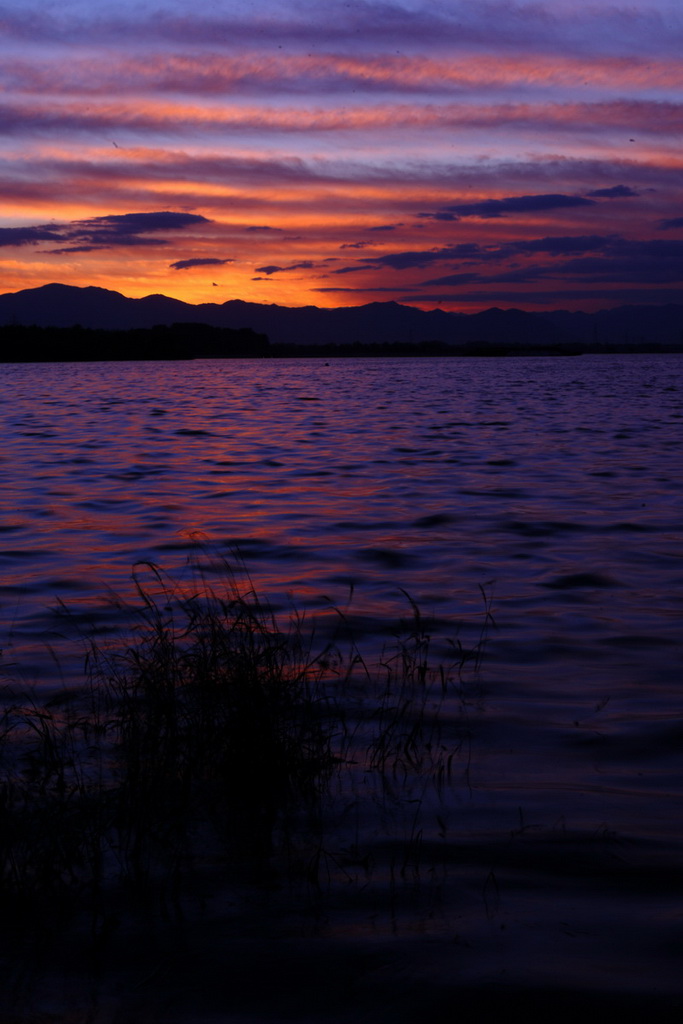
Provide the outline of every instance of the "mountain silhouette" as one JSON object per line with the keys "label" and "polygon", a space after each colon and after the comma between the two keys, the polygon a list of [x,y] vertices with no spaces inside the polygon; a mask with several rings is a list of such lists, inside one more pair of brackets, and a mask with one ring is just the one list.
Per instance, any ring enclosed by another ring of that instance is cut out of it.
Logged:
{"label": "mountain silhouette", "polygon": [[683,348],[683,305],[626,306],[591,314],[556,311],[540,313],[493,308],[474,314],[450,313],[439,310],[427,311],[393,302],[375,302],[364,305],[329,309],[312,306],[290,307],[233,300],[217,303],[190,304],[157,293],[138,299],[126,297],[115,291],[97,287],[76,287],[56,283],[0,296],[0,324],[63,328],[75,327],[121,331],[176,324],[201,324],[234,330],[250,329],[269,338],[271,345],[392,345],[437,342],[456,347],[551,348],[574,346],[581,348]]}

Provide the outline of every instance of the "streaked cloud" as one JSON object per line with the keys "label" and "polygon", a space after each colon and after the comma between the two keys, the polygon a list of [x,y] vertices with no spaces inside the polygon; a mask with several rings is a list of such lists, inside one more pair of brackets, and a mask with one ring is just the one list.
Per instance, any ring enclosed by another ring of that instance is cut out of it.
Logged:
{"label": "streaked cloud", "polygon": [[66,0],[57,7],[48,2],[15,0],[4,4],[3,27],[8,38],[16,41],[90,47],[105,44],[138,44],[142,38],[147,46],[192,45],[197,47],[221,43],[229,50],[250,46],[312,48],[334,42],[339,50],[356,52],[375,46],[437,49],[482,47],[514,52],[532,45],[543,52],[580,53],[602,50],[611,53],[673,52],[683,30],[680,8],[667,0],[619,7],[604,0],[597,0],[588,7],[562,0],[527,2],[523,0],[455,0],[447,5],[428,1],[408,4],[387,0],[348,3],[336,0],[319,7],[295,0],[251,0],[250,4],[228,5],[224,12],[212,7],[188,10],[187,2],[165,3],[162,10],[156,2],[114,2],[103,0],[97,6]]}
{"label": "streaked cloud", "polygon": [[207,258],[190,258],[174,262],[169,265],[173,270],[181,270],[192,269],[198,267],[225,265],[235,261],[231,259]]}
{"label": "streaked cloud", "polygon": [[627,198],[636,197],[640,194],[627,186],[621,185],[618,185],[607,188],[597,189],[586,194],[590,197],[609,198]]}
{"label": "streaked cloud", "polygon": [[30,226],[26,227],[0,228],[0,247],[9,246],[22,246],[30,244],[34,244],[45,241],[57,241],[61,240],[63,236],[53,229],[48,226],[43,227],[37,226],[35,227]]}
{"label": "streaked cloud", "polygon": [[[53,280],[118,287],[128,295],[164,291],[192,301],[216,300],[202,267],[221,266],[226,296],[285,303],[333,302],[335,279],[354,284],[340,293],[348,303],[386,296],[427,305],[492,304],[502,294],[518,295],[521,304],[566,299],[578,308],[623,299],[623,288],[669,297],[677,279],[677,233],[683,233],[683,156],[679,142],[683,115],[683,9],[672,0],[620,5],[601,0],[583,6],[569,0],[354,0],[314,6],[304,0],[258,0],[193,8],[184,0],[102,0],[96,6],[83,0],[5,0],[1,9],[0,66],[0,161],[4,206],[0,227],[5,287],[12,290]],[[169,263],[169,246],[186,256]]]}
{"label": "streaked cloud", "polygon": [[207,217],[179,212],[163,211],[106,215],[62,225],[47,225],[0,229],[0,246],[12,246],[49,241],[69,242],[74,244],[66,248],[49,250],[54,254],[74,252],[85,252],[116,247],[154,246],[167,244],[167,239],[158,237],[148,238],[149,233],[178,231],[189,226],[208,223]]}
{"label": "streaked cloud", "polygon": [[444,213],[454,215],[458,218],[467,217],[492,218],[502,217],[507,214],[526,214],[532,212],[545,212],[551,210],[595,205],[593,200],[577,196],[570,196],[558,194],[547,194],[543,195],[532,195],[514,196],[497,199],[487,199],[473,203],[457,204],[445,208]]}
{"label": "streaked cloud", "polygon": [[256,272],[270,276],[274,274],[302,269],[310,269],[316,265],[311,261],[303,261],[303,262],[285,266],[272,265],[259,267],[256,268]]}

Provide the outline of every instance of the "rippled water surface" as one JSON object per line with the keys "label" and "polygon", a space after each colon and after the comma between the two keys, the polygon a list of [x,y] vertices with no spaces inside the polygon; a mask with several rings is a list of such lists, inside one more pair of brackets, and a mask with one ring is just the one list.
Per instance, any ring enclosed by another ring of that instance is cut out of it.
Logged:
{"label": "rippled water surface", "polygon": [[[14,365],[0,367],[2,446],[0,450],[0,622],[5,663],[16,662],[24,677],[52,681],[60,671],[46,651],[81,622],[105,630],[117,622],[106,591],[129,595],[132,563],[145,559],[181,575],[192,557],[207,570],[239,550],[257,590],[282,609],[291,602],[311,616],[342,608],[357,631],[379,649],[400,616],[411,613],[405,590],[446,636],[477,636],[485,615],[480,587],[491,597],[495,620],[470,721],[472,748],[469,783],[452,796],[453,825],[473,836],[506,835],[519,844],[544,841],[574,860],[601,839],[599,857],[628,863],[680,865],[683,603],[682,484],[683,358],[677,355],[576,358],[223,361],[177,363]],[[590,974],[591,951],[610,941],[614,965],[643,964],[643,935],[653,938],[651,970],[683,947],[683,911],[665,891],[575,894],[571,877],[562,875],[545,918],[552,948],[571,965],[576,933],[591,934],[576,973]],[[529,882],[539,845],[517,858],[503,857],[485,904],[517,927],[514,949],[542,944],[534,920],[538,882]],[[71,621],[55,608],[60,600],[72,611]],[[548,953],[538,948],[536,971]]]}

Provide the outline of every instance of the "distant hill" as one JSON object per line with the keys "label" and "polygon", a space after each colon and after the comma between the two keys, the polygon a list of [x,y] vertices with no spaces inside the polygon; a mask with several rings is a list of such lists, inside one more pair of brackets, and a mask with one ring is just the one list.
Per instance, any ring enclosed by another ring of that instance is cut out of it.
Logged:
{"label": "distant hill", "polygon": [[75,326],[120,331],[165,325],[199,323],[238,331],[247,328],[268,336],[271,346],[406,344],[440,342],[450,346],[505,349],[610,348],[683,348],[683,305],[621,307],[592,314],[561,311],[538,313],[493,308],[476,314],[448,313],[440,310],[426,311],[392,302],[377,302],[361,306],[324,309],[313,306],[297,308],[232,300],[222,304],[210,303],[193,305],[161,295],[152,295],[139,299],[128,298],[115,291],[94,287],[81,288],[52,283],[43,287],[0,295],[0,325],[28,325],[69,328]]}
{"label": "distant hill", "polygon": [[629,305],[603,310],[593,314],[578,312],[557,311],[544,314],[545,319],[583,346],[644,347],[656,345],[683,348],[683,305],[670,304],[658,306],[639,306]]}

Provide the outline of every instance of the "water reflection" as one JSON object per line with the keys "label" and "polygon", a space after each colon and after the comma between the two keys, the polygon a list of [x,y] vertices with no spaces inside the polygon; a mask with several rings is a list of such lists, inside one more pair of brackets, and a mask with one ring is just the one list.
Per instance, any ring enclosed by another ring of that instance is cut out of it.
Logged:
{"label": "water reflection", "polygon": [[[680,862],[683,563],[680,496],[683,358],[629,356],[624,358],[443,360],[244,361],[153,364],[16,365],[0,367],[4,394],[0,459],[0,636],[5,665],[16,660],[24,677],[41,685],[74,681],[83,663],[78,637],[93,629],[104,639],[128,628],[132,563],[149,560],[190,586],[194,571],[219,588],[227,560],[286,616],[293,606],[326,636],[342,623],[366,652],[377,652],[412,610],[407,594],[419,605],[448,661],[448,642],[480,637],[486,610],[479,587],[492,599],[495,619],[481,677],[443,712],[447,721],[466,724],[470,743],[466,785],[416,794],[424,850],[446,848],[457,872],[457,921],[448,920],[449,937],[463,931],[478,958],[483,947],[498,953],[505,936],[480,910],[490,864],[496,862],[509,957],[536,963],[534,935],[558,949],[557,962],[582,958],[578,973],[604,961],[605,942],[620,965],[622,936],[638,936],[637,973],[668,968],[661,937],[681,948],[673,923],[663,927],[656,880],[664,868],[676,879]],[[614,882],[613,842],[627,852],[639,892],[637,906]],[[558,939],[559,914],[601,945],[595,957],[570,937],[580,956]],[[363,826],[377,838],[377,807],[366,801]],[[573,872],[578,857],[589,864],[582,887]],[[604,922],[623,921],[617,942]],[[406,835],[418,827],[412,802]]]}
{"label": "water reflection", "polygon": [[[395,608],[399,586],[440,614],[460,615],[476,606],[480,581],[495,577],[505,635],[498,656],[517,660],[516,648],[532,647],[555,656],[544,626],[550,616],[559,630],[571,630],[577,603],[597,626],[596,644],[632,631],[670,641],[681,600],[681,554],[679,550],[681,385],[680,357],[465,360],[258,361],[176,363],[19,365],[2,367],[4,389],[0,524],[4,631],[35,647],[37,633],[52,626],[45,609],[66,591],[98,610],[106,587],[126,590],[133,561],[156,560],[172,571],[181,567],[197,533],[219,549],[241,548],[259,587],[278,601],[294,590],[299,601],[314,606],[322,593],[335,601],[340,579],[355,584],[360,612],[389,616]],[[567,580],[584,577],[585,587],[569,586]]]}

